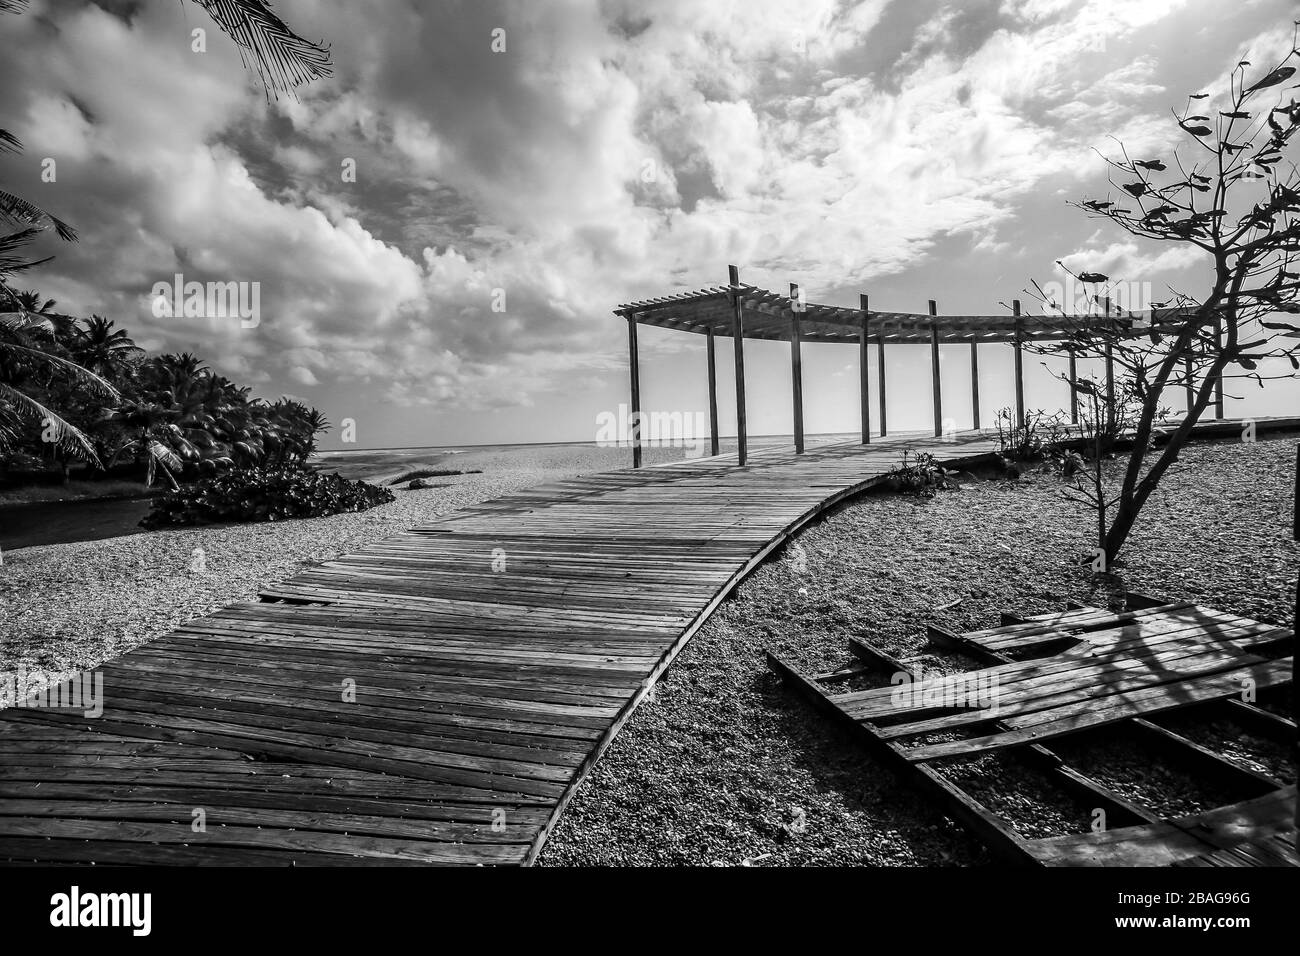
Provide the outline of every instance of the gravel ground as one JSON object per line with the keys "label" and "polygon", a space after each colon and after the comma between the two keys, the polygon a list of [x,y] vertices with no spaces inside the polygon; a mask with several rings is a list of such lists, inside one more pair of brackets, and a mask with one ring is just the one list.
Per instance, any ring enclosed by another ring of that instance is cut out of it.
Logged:
{"label": "gravel ground", "polygon": [[[1118,589],[1072,563],[1090,545],[1088,517],[1060,495],[1060,480],[1033,472],[1017,482],[974,481],[930,499],[874,495],[842,508],[811,528],[747,579],[690,643],[581,788],[542,853],[542,864],[957,865],[986,862],[984,850],[782,687],[763,665],[762,651],[769,647],[811,672],[847,664],[845,637],[857,633],[928,669],[960,670],[961,662],[934,657],[920,636],[927,620],[961,631],[995,625],[1001,609],[1032,613],[1060,609],[1067,598],[1106,604]],[[225,605],[246,599],[303,568],[463,506],[558,478],[620,467],[626,451],[568,448],[458,454],[454,466],[486,473],[447,477],[426,491],[399,491],[397,501],[364,513],[282,523],[184,529],[6,552],[0,572],[0,671],[22,666],[58,676],[105,661]],[[1124,580],[1130,588],[1176,599],[1191,599],[1262,620],[1288,623],[1297,547],[1289,540],[1294,439],[1249,444],[1208,444],[1192,447],[1146,512],[1127,549]],[[1049,784],[1004,755],[991,755],[956,768],[960,780],[994,808],[1016,815],[1027,837],[1081,828],[1088,810],[1061,799]],[[1153,757],[1127,741],[1102,742],[1109,749],[1083,748],[1077,759],[1116,789],[1173,813],[1226,801],[1175,771],[1153,770]],[[1284,754],[1221,726],[1195,728],[1204,744],[1227,742],[1261,769],[1289,773]],[[206,572],[188,570],[195,547],[205,549]],[[680,456],[678,451],[650,449],[648,463]]]}
{"label": "gravel ground", "polygon": [[[952,670],[958,662],[932,657],[922,635],[930,620],[958,631],[996,626],[1000,610],[1036,613],[1062,609],[1067,598],[1100,605],[1112,602],[1123,587],[1072,563],[1090,547],[1090,517],[1060,495],[1060,479],[1034,472],[1016,482],[973,481],[929,499],[881,495],[862,498],[811,527],[748,578],[683,651],[648,702],[636,712],[571,802],[540,857],[541,864],[911,865],[984,863],[984,849],[778,683],[762,662],[768,647],[812,673],[847,664],[846,636],[860,635],[926,668]],[[1289,625],[1298,548],[1290,539],[1296,439],[1193,445],[1151,500],[1126,549],[1122,579],[1128,588],[1171,599],[1191,599],[1246,616]],[[953,774],[991,807],[1014,816],[1024,836],[1085,829],[1090,813],[1007,755],[992,755],[958,765]],[[1132,743],[1099,735],[1077,756],[1115,789],[1172,814],[1232,800]],[[1247,736],[1218,729],[1260,768],[1294,778],[1285,760]],[[1214,728],[1202,728],[1202,742],[1214,742]]]}

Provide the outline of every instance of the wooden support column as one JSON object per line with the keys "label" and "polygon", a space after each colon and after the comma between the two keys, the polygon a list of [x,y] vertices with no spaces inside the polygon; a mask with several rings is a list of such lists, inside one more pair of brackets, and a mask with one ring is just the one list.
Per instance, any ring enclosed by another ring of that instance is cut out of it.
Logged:
{"label": "wooden support column", "polygon": [[1192,360],[1189,354],[1184,360],[1184,373],[1186,378],[1185,387],[1185,393],[1188,415],[1191,415],[1195,400],[1195,388],[1193,378],[1193,369]]}
{"label": "wooden support column", "polygon": [[973,429],[979,431],[981,426],[980,421],[979,367],[978,360],[978,345],[977,341],[971,341],[971,373],[972,395]]}
{"label": "wooden support column", "polygon": [[[1220,374],[1215,381],[1215,418],[1221,421],[1224,417],[1224,396],[1222,376]],[[1223,346],[1223,328],[1221,315],[1215,314],[1214,328],[1217,350],[1221,350]]]}
{"label": "wooden support column", "polygon": [[[942,434],[942,408],[940,362],[939,338],[937,323],[931,320],[930,327],[932,378],[932,396],[934,423],[934,436],[939,438]],[[931,317],[937,316],[937,304],[935,300],[928,300],[929,313]]]}
{"label": "wooden support column", "polygon": [[642,447],[640,413],[639,366],[638,350],[637,323],[634,316],[628,316],[630,385],[631,414],[629,419],[632,431],[633,467],[638,469],[642,464]]}
{"label": "wooden support column", "polygon": [[799,296],[798,284],[790,283],[791,311],[791,352],[792,396],[794,427],[794,441],[796,454],[801,454],[804,450],[804,435],[801,348],[801,313],[803,308]]}
{"label": "wooden support column", "polygon": [[[1113,418],[1117,413],[1115,406],[1115,391],[1113,345],[1109,340],[1105,347],[1105,378],[1107,398],[1106,415],[1108,419]],[[1104,308],[1107,319],[1111,314],[1111,300],[1108,295],[1104,300]],[[1108,428],[1114,423],[1108,420],[1105,424]]]}
{"label": "wooden support column", "polygon": [[868,349],[869,322],[868,315],[868,295],[859,294],[861,314],[859,336],[860,394],[860,415],[862,444],[870,444],[870,411]]}
{"label": "wooden support column", "polygon": [[1072,349],[1069,353],[1068,379],[1070,388],[1070,419],[1072,425],[1078,425],[1079,411],[1078,394],[1076,389],[1077,381],[1077,361],[1075,353]]}
{"label": "wooden support column", "polygon": [[719,431],[716,384],[716,349],[714,332],[711,327],[706,333],[707,359],[708,398],[711,434],[710,444],[712,456],[719,455]]}
{"label": "wooden support column", "polygon": [[1014,362],[1016,413],[1016,421],[1018,426],[1023,428],[1025,424],[1025,415],[1023,369],[1023,349],[1022,344],[1023,330],[1020,318],[1021,312],[1021,304],[1019,299],[1013,301],[1013,314],[1015,318]]}
{"label": "wooden support column", "polygon": [[743,337],[744,331],[742,298],[738,288],[740,283],[738,268],[734,265],[729,265],[729,283],[732,288],[733,320],[733,346],[735,365],[735,372],[737,419],[738,460],[743,467],[747,460],[747,439]]}
{"label": "wooden support column", "polygon": [[884,438],[887,434],[886,370],[885,353],[885,334],[882,328],[878,336],[877,363],[877,380],[880,436]]}

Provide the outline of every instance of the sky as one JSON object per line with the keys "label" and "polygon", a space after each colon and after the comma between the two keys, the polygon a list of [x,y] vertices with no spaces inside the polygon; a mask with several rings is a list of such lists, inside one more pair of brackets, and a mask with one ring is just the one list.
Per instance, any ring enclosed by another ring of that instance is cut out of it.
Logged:
{"label": "sky", "polygon": [[[41,252],[57,256],[26,279],[70,313],[108,315],[151,351],[195,351],[214,369],[271,399],[287,394],[356,424],[353,446],[334,429],[323,449],[596,440],[600,418],[628,401],[626,324],[611,311],[629,301],[725,283],[732,262],[747,282],[779,291],[798,281],[810,301],[853,306],[862,291],[882,310],[999,314],[1033,282],[1063,281],[1056,261],[1126,279],[1159,300],[1172,288],[1194,294],[1206,283],[1202,253],[1137,240],[1067,204],[1107,192],[1103,154],[1170,155],[1182,136],[1171,115],[1191,92],[1224,90],[1229,70],[1247,53],[1261,64],[1287,47],[1296,5],[1278,0],[865,0],[513,0],[279,0],[274,9],[303,36],[330,44],[335,76],[271,99],[198,5],[168,0],[36,0],[27,14],[0,17],[0,125],[24,141],[23,155],[0,157],[0,183],[76,226],[79,243],[42,240]],[[708,408],[702,337],[643,327],[640,334],[642,407],[692,415]],[[805,416],[808,433],[858,429],[856,347],[805,346]],[[791,432],[789,346],[754,341],[746,344],[749,433]],[[157,314],[156,284],[184,281],[257,283],[257,320]],[[930,420],[927,349],[888,348],[890,429],[926,428]],[[983,421],[1012,397],[1007,349],[986,345],[980,354]],[[942,361],[947,411],[965,428],[970,416],[967,346],[947,346]],[[1263,414],[1295,403],[1300,393],[1289,384],[1230,388],[1229,414]],[[1027,370],[1031,407],[1060,407],[1068,391],[1035,359]],[[730,342],[718,340],[719,430],[734,432]]]}

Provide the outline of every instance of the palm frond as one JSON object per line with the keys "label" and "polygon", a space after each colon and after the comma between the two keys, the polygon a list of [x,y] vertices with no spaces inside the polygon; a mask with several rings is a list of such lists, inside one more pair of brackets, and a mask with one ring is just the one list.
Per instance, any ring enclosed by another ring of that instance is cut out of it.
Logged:
{"label": "palm frond", "polygon": [[42,233],[38,227],[29,227],[7,235],[0,236],[0,290],[9,291],[3,280],[8,275],[27,270],[50,260],[49,256],[36,260],[27,260],[14,253],[32,241]]}
{"label": "palm frond", "polygon": [[149,454],[156,460],[171,470],[178,470],[183,467],[184,463],[180,456],[158,440],[152,440],[149,445]]}
{"label": "palm frond", "polygon": [[31,242],[40,235],[42,230],[38,227],[32,226],[27,227],[0,237],[0,255],[8,254]]}
{"label": "palm frond", "polygon": [[39,364],[65,372],[78,384],[83,386],[100,397],[112,401],[119,401],[121,396],[113,385],[95,373],[65,358],[34,348],[11,342],[0,342],[0,351],[24,356],[34,360]]}
{"label": "palm frond", "polygon": [[7,384],[0,382],[0,405],[8,405],[17,417],[38,423],[44,429],[50,430],[52,444],[79,459],[98,466],[100,461],[87,436],[79,429],[36,400]]}
{"label": "palm frond", "polygon": [[0,0],[0,13],[19,13],[24,11],[30,4],[30,0]]}
{"label": "palm frond", "polygon": [[0,256],[0,277],[7,275],[23,272],[51,261],[54,256],[49,256],[36,260],[23,260],[16,257]]}
{"label": "palm frond", "polygon": [[307,40],[295,33],[271,9],[268,0],[195,0],[240,49],[241,60],[247,68],[251,62],[266,89],[291,93],[295,87],[333,74],[328,47]]}
{"label": "palm frond", "polygon": [[77,233],[71,226],[37,206],[4,190],[0,190],[0,218],[15,226],[34,227],[43,228],[47,223],[53,226],[59,237],[65,241],[77,241]]}
{"label": "palm frond", "polygon": [[23,147],[21,141],[12,133],[4,129],[0,129],[0,151],[17,152],[21,152]]}

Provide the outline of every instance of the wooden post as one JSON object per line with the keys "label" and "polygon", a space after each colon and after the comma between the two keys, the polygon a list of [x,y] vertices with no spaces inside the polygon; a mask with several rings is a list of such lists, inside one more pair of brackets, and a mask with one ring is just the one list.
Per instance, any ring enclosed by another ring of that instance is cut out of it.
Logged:
{"label": "wooden post", "polygon": [[980,431],[980,406],[978,350],[978,345],[977,341],[971,341],[971,372],[972,394],[973,426],[975,431]]}
{"label": "wooden post", "polygon": [[1013,314],[1015,318],[1014,365],[1017,424],[1021,429],[1025,426],[1022,334],[1022,324],[1020,320],[1021,310],[1020,300],[1013,300]]}
{"label": "wooden post", "polygon": [[716,385],[716,351],[714,330],[710,327],[706,334],[708,374],[708,397],[711,433],[711,454],[716,457],[719,453],[719,430]]}
{"label": "wooden post", "polygon": [[1193,371],[1192,360],[1189,354],[1184,360],[1184,373],[1186,377],[1185,389],[1185,393],[1187,408],[1187,413],[1189,417],[1192,412],[1195,400],[1195,389],[1193,379]]}
{"label": "wooden post", "polygon": [[743,339],[744,328],[743,317],[743,304],[739,288],[740,282],[738,268],[734,265],[729,265],[729,283],[732,288],[733,320],[733,347],[735,363],[735,373],[737,416],[738,460],[743,467],[747,460],[747,438]]}
{"label": "wooden post", "polygon": [[868,311],[868,296],[861,293],[859,297],[861,316],[859,340],[860,390],[860,415],[862,444],[870,444],[870,418],[868,344],[869,324]]}
{"label": "wooden post", "polygon": [[[1108,430],[1112,428],[1117,411],[1115,404],[1115,393],[1113,347],[1112,342],[1107,341],[1105,348],[1105,374],[1107,398],[1106,419],[1105,425]],[[1104,299],[1104,308],[1107,319],[1111,314],[1111,298],[1107,295]],[[1110,326],[1107,322],[1107,331],[1110,332]]]}
{"label": "wooden post", "polygon": [[877,379],[879,418],[879,430],[881,439],[887,436],[886,372],[885,355],[885,335],[883,327],[878,336],[877,363],[878,370]]}
{"label": "wooden post", "polygon": [[1077,363],[1075,351],[1071,349],[1069,356],[1068,378],[1070,389],[1070,416],[1072,425],[1078,425],[1078,393],[1076,388],[1077,382]]}
{"label": "wooden post", "polygon": [[[933,321],[930,324],[932,376],[932,395],[934,422],[934,437],[942,437],[942,409],[940,363],[939,339],[937,323]],[[937,304],[935,300],[929,300],[929,314],[933,317],[937,315]]]}
{"label": "wooden post", "polygon": [[804,452],[804,434],[801,353],[801,316],[802,306],[799,299],[799,288],[797,284],[790,283],[791,311],[791,351],[792,395],[794,426],[794,440],[796,455]]}
{"label": "wooden post", "polygon": [[[1215,382],[1215,418],[1221,421],[1224,417],[1224,396],[1222,375],[1218,375]],[[1222,350],[1223,346],[1222,316],[1216,313],[1214,320],[1214,328],[1217,350]]]}
{"label": "wooden post", "polygon": [[634,316],[628,316],[630,385],[631,413],[630,419],[632,431],[633,459],[633,468],[639,468],[642,464],[642,447],[640,413],[639,367],[637,329],[637,323]]}

